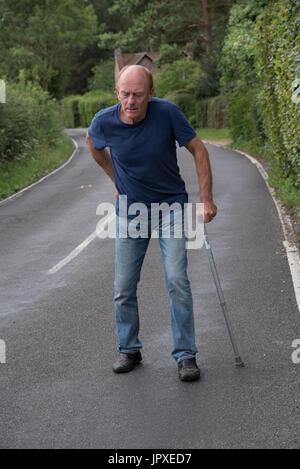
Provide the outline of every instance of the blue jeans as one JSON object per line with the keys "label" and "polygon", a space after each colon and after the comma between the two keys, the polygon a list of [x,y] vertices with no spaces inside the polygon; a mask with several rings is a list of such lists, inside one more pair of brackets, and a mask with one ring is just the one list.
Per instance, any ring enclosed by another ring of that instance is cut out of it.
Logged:
{"label": "blue jeans", "polygon": [[[135,238],[124,235],[123,223],[126,219],[117,216],[116,231],[115,264],[114,299],[117,330],[119,340],[118,351],[130,354],[142,349],[142,345],[138,337],[139,331],[139,318],[137,298],[137,287],[143,262],[151,236],[151,228],[148,229],[148,236]],[[182,360],[195,357],[196,353],[193,306],[192,297],[189,280],[187,276],[187,262],[186,239],[184,235],[179,238],[171,231],[171,237],[163,237],[164,221],[160,218],[157,232],[161,250],[166,284],[169,297],[174,348],[171,354],[178,363]],[[171,211],[171,216],[167,224],[174,228],[174,213]]]}

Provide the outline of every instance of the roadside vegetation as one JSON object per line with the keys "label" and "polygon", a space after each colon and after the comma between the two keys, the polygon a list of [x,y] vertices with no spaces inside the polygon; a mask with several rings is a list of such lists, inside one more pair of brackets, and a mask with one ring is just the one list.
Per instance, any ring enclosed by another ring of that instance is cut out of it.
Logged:
{"label": "roadside vegetation", "polygon": [[[22,186],[16,175],[20,167],[20,175],[33,162],[44,158],[44,162],[60,148],[61,161],[65,160],[72,149],[66,147],[60,131],[65,127],[88,127],[95,113],[100,109],[117,103],[114,88],[114,49],[121,48],[124,53],[160,51],[156,61],[155,88],[156,96],[171,100],[181,108],[202,138],[222,142],[265,160],[270,184],[275,187],[282,202],[294,212],[300,221],[300,46],[299,27],[300,7],[299,0],[179,0],[146,2],[142,0],[91,0],[42,0],[38,3],[33,0],[1,0],[0,5],[0,77],[7,82],[7,105],[0,104],[0,198]],[[44,169],[37,170],[32,165],[33,179],[39,176]]]}
{"label": "roadside vegetation", "polygon": [[55,99],[51,98],[48,92],[42,90],[37,84],[27,83],[22,79],[17,83],[7,84],[6,90],[7,98],[5,104],[0,104],[0,199],[8,196],[31,183],[62,164],[72,152],[73,144],[67,136],[62,134],[63,124]]}
{"label": "roadside vegetation", "polygon": [[1,161],[0,165],[0,200],[11,195],[17,191],[31,184],[40,178],[63,164],[73,151],[73,145],[70,139],[66,135],[62,135],[57,138],[55,146],[41,145],[35,150],[34,156],[28,157],[21,157],[8,162]]}

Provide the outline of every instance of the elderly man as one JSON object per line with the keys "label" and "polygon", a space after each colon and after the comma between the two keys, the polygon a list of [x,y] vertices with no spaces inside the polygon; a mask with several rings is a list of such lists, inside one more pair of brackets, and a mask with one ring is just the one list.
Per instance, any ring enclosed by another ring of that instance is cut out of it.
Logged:
{"label": "elderly man", "polygon": [[[185,184],[180,175],[176,153],[176,143],[187,148],[194,157],[200,188],[200,200],[204,205],[204,222],[210,222],[216,214],[217,210],[212,198],[212,177],[208,153],[205,147],[181,111],[171,102],[153,97],[153,79],[149,70],[141,66],[128,66],[121,70],[116,86],[116,91],[120,104],[102,110],[95,115],[87,134],[87,143],[94,159],[100,165],[115,184],[117,197],[116,210],[117,219],[116,232],[114,298],[117,329],[119,343],[118,347],[119,355],[117,362],[113,366],[113,372],[118,373],[131,371],[142,359],[140,350],[142,345],[139,339],[139,320],[137,298],[136,294],[142,265],[151,235],[151,228],[146,236],[134,237],[129,234],[123,222],[125,216],[121,211],[119,196],[126,195],[128,206],[137,202],[145,204],[150,214],[153,203],[163,203],[172,204],[176,201],[182,208],[188,200]],[[186,237],[173,236],[177,221],[172,211],[169,221],[172,235],[165,237],[162,233],[163,219],[159,218],[158,236],[162,255],[166,283],[170,301],[171,319],[174,347],[172,354],[178,365],[179,378],[183,381],[191,381],[199,379],[201,370],[197,367],[192,296],[187,271]]]}

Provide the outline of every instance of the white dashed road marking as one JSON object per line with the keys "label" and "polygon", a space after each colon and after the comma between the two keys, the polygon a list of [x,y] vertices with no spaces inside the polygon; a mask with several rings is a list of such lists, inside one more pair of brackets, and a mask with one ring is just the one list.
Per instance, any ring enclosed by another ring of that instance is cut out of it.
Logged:
{"label": "white dashed road marking", "polygon": [[101,223],[97,225],[97,230],[96,230],[89,236],[79,245],[65,258],[58,263],[47,272],[49,274],[54,274],[61,270],[64,266],[70,262],[80,254],[88,245],[106,229],[108,224],[112,222],[115,218],[115,214],[112,214],[110,217],[105,219],[101,225]]}

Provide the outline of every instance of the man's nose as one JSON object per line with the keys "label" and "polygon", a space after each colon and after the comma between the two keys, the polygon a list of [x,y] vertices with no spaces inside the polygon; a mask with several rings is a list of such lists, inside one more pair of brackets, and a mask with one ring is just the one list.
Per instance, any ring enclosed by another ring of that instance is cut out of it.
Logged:
{"label": "man's nose", "polygon": [[134,95],[132,94],[130,94],[128,100],[129,103],[134,103],[135,99]]}

